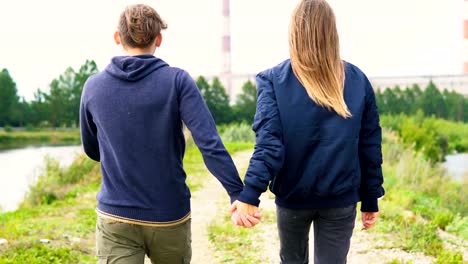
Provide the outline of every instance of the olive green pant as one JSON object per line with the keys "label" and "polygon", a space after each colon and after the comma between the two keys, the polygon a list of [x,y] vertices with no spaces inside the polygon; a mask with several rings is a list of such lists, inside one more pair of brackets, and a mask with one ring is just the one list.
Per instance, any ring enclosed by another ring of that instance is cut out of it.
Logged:
{"label": "olive green pant", "polygon": [[146,254],[150,259],[153,264],[189,264],[191,259],[191,219],[178,225],[167,227],[151,227],[120,222],[98,216],[96,227],[96,235],[97,255],[99,259],[98,263],[121,264],[143,264]]}

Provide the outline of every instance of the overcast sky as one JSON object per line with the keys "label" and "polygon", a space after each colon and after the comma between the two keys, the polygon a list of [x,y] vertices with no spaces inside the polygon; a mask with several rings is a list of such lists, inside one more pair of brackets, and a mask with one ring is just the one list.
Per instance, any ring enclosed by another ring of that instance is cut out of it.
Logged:
{"label": "overcast sky", "polygon": [[[70,66],[77,68],[87,59],[94,59],[102,70],[113,55],[121,55],[121,49],[113,43],[113,37],[119,14],[127,4],[143,2],[152,5],[170,26],[163,34],[163,46],[155,53],[170,64],[187,70],[193,75],[212,75],[221,72],[221,35],[222,31],[221,0],[162,0],[144,1],[122,0],[0,0],[0,68],[7,68],[16,82],[20,94],[30,99],[37,88],[48,90],[48,83]],[[459,74],[462,70],[462,42],[463,0],[329,0],[337,16],[343,58],[357,65],[370,76],[385,76],[431,74]],[[233,69],[234,73],[255,73],[278,63],[288,57],[288,28],[291,12],[299,0],[231,0]]]}

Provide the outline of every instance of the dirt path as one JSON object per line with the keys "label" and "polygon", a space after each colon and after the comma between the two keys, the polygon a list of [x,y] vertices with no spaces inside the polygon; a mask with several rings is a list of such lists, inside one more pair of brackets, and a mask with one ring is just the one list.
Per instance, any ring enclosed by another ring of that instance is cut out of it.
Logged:
{"label": "dirt path", "polygon": [[[192,194],[192,247],[193,255],[191,264],[215,264],[220,263],[215,258],[216,253],[208,237],[208,225],[217,217],[221,217],[227,213],[221,210],[226,209],[229,202],[227,194],[218,181],[212,175],[206,179],[202,189]],[[352,240],[350,251],[348,257],[348,263],[352,264],[373,263],[389,263],[396,260],[403,263],[431,264],[435,259],[419,253],[408,253],[399,248],[390,234],[371,233],[360,230],[361,224],[357,221]],[[254,248],[260,248],[262,251],[257,253],[263,256],[264,262],[257,264],[262,264],[279,263],[279,242],[276,225],[276,218],[274,198],[270,193],[264,193],[261,198],[261,203],[260,208],[264,214],[264,221],[256,227],[259,231],[255,233],[253,238]],[[245,173],[252,151],[243,151],[235,154],[233,158],[240,173]],[[313,264],[313,230],[311,230],[310,252],[311,260]],[[226,204],[225,209],[222,204]]]}
{"label": "dirt path", "polygon": [[[192,211],[192,264],[213,264],[218,263],[214,258],[215,254],[208,237],[207,228],[214,218],[224,216],[227,212],[229,204],[229,198],[226,192],[218,180],[211,175],[204,184],[203,188],[193,194],[191,203]],[[251,151],[242,151],[233,155],[233,159],[240,173],[244,171],[248,163],[251,156]],[[219,211],[219,204],[226,204],[226,211],[224,212]]]}
{"label": "dirt path", "polygon": [[[210,175],[204,183],[202,188],[192,194],[191,204],[192,214],[192,264],[215,264],[219,263],[214,259],[215,254],[211,242],[209,241],[207,228],[214,218],[222,216],[227,212],[219,212],[218,205],[224,203],[227,207],[229,204],[229,197],[219,181],[214,177]],[[244,172],[252,155],[252,151],[242,151],[233,155],[234,162],[240,173]],[[144,264],[151,264],[150,260],[147,258]]]}
{"label": "dirt path", "polygon": [[[348,264],[374,263],[378,264],[389,263],[394,260],[398,260],[403,263],[409,262],[421,264],[428,264],[433,263],[434,259],[419,253],[409,253],[397,248],[391,236],[380,234],[366,232],[360,230],[361,225],[360,221],[356,221],[356,227],[353,234],[350,251],[348,257]],[[258,226],[262,230],[261,235],[268,238],[264,240],[262,248],[264,249],[265,264],[270,263],[279,263],[279,243],[276,226],[275,213],[275,207],[274,198],[270,195],[264,194],[261,198],[261,209],[264,213],[273,216],[273,221],[269,221]],[[310,263],[313,263],[313,229],[311,228],[309,248]]]}

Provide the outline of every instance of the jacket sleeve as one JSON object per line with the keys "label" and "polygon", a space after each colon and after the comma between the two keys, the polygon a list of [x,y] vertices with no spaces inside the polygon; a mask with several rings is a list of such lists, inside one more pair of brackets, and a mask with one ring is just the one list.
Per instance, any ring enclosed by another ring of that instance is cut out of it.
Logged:
{"label": "jacket sleeve", "polygon": [[88,157],[94,160],[99,162],[100,158],[99,145],[97,137],[97,129],[96,125],[93,120],[92,116],[86,106],[85,94],[84,90],[81,100],[80,105],[80,122],[81,138],[84,150]]}
{"label": "jacket sleeve", "polygon": [[202,153],[205,164],[209,170],[221,183],[231,198],[231,202],[234,202],[243,188],[243,184],[240,178],[237,170],[231,157],[225,148],[219,135],[213,118],[206,105],[195,83],[188,73],[184,71],[179,76],[179,109],[181,117],[183,121],[191,132],[196,145]]}
{"label": "jacket sleeve", "polygon": [[361,183],[359,192],[361,200],[361,212],[378,212],[378,198],[384,195],[383,180],[382,168],[381,166],[383,161],[381,148],[382,142],[382,133],[379,121],[379,115],[374,92],[370,82],[366,79],[366,87],[365,106],[361,122],[361,128],[359,138],[359,157],[361,172]]}
{"label": "jacket sleeve", "polygon": [[258,206],[260,202],[259,198],[261,194],[266,191],[270,182],[280,170],[283,165],[284,159],[284,149],[282,139],[282,130],[279,111],[277,104],[272,82],[267,73],[261,73],[256,77],[257,89],[257,105],[253,128],[256,134],[256,143],[254,153],[252,157],[244,180],[245,186],[239,197],[240,201],[253,205]]}

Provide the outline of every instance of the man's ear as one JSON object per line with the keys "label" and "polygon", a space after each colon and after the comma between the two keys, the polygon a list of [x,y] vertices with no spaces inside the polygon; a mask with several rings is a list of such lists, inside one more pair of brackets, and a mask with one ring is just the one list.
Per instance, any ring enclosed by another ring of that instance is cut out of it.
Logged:
{"label": "man's ear", "polygon": [[156,37],[155,42],[155,46],[158,48],[161,46],[162,40],[163,39],[162,34],[158,34]]}
{"label": "man's ear", "polygon": [[114,34],[114,40],[117,45],[120,45],[121,44],[120,35],[118,31],[117,30]]}

